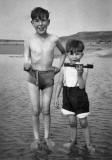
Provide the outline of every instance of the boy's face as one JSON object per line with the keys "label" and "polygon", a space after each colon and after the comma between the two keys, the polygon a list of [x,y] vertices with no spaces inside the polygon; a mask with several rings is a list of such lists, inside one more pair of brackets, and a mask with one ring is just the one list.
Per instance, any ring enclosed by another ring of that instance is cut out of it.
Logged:
{"label": "boy's face", "polygon": [[39,19],[38,15],[36,18],[31,21],[31,22],[34,27],[36,31],[39,35],[44,35],[42,34],[46,33],[48,25],[49,25],[50,21],[46,16],[44,16],[40,19]]}
{"label": "boy's face", "polygon": [[82,57],[84,53],[80,51],[76,50],[78,49],[74,50],[72,49],[69,53],[68,51],[68,56],[70,60],[70,61],[75,62],[81,61],[80,60]]}

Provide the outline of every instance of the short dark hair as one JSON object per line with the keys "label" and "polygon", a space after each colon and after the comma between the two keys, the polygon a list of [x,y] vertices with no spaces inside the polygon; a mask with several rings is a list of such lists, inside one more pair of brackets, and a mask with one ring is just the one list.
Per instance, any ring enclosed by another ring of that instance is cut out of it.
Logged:
{"label": "short dark hair", "polygon": [[84,43],[82,41],[74,39],[69,39],[66,44],[66,52],[69,52],[74,49],[78,49],[76,50],[82,52],[83,51],[85,47],[84,48]]}
{"label": "short dark hair", "polygon": [[45,9],[40,7],[38,7],[34,8],[31,12],[31,19],[33,20],[37,18],[38,16],[39,18],[40,19],[44,19],[42,18],[46,16],[47,19],[49,19],[49,14],[48,10]]}

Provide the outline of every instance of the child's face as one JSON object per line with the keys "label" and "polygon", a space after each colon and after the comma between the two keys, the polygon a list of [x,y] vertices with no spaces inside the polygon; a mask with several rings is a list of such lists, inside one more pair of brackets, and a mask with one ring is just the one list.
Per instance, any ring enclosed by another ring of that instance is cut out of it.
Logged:
{"label": "child's face", "polygon": [[70,50],[72,51],[68,52],[68,56],[70,61],[75,62],[81,61],[80,60],[82,57],[84,53],[80,51],[74,50]]}
{"label": "child's face", "polygon": [[45,17],[47,16],[43,16],[43,18],[41,19],[39,19],[38,15],[37,18],[33,19],[32,22],[31,22],[34,27],[36,31],[39,35],[44,35],[42,34],[46,33],[48,25],[49,25],[50,21],[50,20]]}

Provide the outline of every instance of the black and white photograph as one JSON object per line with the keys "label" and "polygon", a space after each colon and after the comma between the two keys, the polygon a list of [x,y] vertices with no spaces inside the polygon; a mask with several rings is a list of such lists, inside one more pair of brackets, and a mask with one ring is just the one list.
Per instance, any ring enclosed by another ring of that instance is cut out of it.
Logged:
{"label": "black and white photograph", "polygon": [[112,0],[24,0],[0,0],[0,160],[112,160],[112,66]]}

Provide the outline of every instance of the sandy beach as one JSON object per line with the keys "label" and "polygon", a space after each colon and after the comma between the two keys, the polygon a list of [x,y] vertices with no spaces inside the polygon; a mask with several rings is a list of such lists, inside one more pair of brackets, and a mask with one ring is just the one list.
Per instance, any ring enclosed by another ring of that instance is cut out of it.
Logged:
{"label": "sandy beach", "polygon": [[[112,89],[111,85],[112,69],[109,67],[111,63],[111,59],[100,59],[94,56],[90,56],[87,58],[89,62],[93,62],[95,66],[93,70],[89,74],[89,78],[87,84],[87,91],[89,95],[91,107],[90,105],[91,115],[89,119],[93,144],[96,146],[96,154],[92,155],[87,154],[84,150],[84,140],[80,126],[78,124],[78,146],[76,147],[78,151],[75,151],[74,155],[68,155],[62,152],[58,152],[58,148],[62,146],[63,143],[69,141],[69,131],[68,122],[66,118],[61,115],[60,110],[56,110],[54,107],[54,94],[53,94],[51,106],[51,137],[56,143],[57,147],[55,151],[49,155],[40,155],[32,156],[30,149],[30,145],[33,140],[32,124],[31,109],[31,103],[29,97],[26,80],[27,73],[23,72],[23,56],[13,55],[4,55],[0,54],[0,160],[61,160],[88,160],[92,159],[99,160],[111,160],[112,158],[111,147],[112,149],[112,126],[111,128],[112,121],[111,117],[112,113],[111,107]],[[43,130],[42,115],[41,118],[41,129],[40,127],[41,139],[43,136]],[[54,65],[58,65],[58,60],[55,60]],[[55,78],[55,83],[56,85],[58,75]],[[54,93],[55,91],[55,84],[54,86]],[[61,102],[62,97],[60,97]]]}

